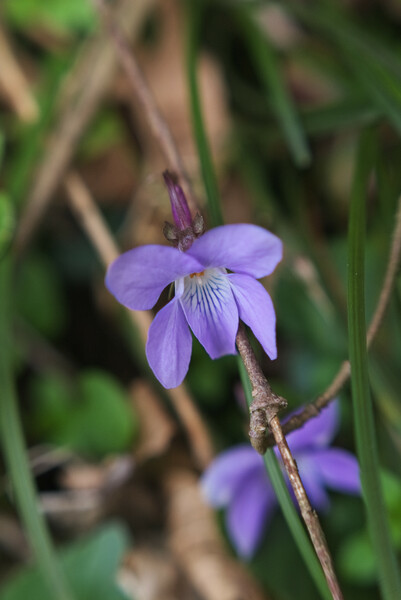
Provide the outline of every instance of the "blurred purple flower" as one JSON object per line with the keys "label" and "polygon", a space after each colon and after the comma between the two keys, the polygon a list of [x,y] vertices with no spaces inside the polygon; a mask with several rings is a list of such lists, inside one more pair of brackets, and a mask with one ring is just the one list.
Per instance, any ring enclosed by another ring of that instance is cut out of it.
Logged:
{"label": "blurred purple flower", "polygon": [[154,306],[164,288],[174,281],[175,287],[175,297],[158,312],[149,330],[146,352],[149,363],[155,375],[166,388],[176,387],[182,382],[188,370],[192,347],[192,339],[189,327],[213,360],[227,354],[235,354],[235,339],[240,319],[250,327],[271,359],[276,358],[275,315],[273,304],[267,291],[256,279],[271,274],[282,257],[282,243],[275,235],[260,227],[248,224],[237,224],[218,227],[208,231],[192,243],[184,253],[177,248],[154,245],[148,245],[133,249],[121,255],[110,266],[106,276],[106,286],[122,305],[134,310],[146,310]]}
{"label": "blurred purple flower", "polygon": [[[250,558],[258,547],[264,532],[277,504],[277,500],[263,463],[263,459],[249,444],[241,444],[224,452],[217,457],[203,475],[201,485],[207,501],[215,508],[226,508],[226,524],[228,534],[239,555],[244,558]],[[354,455],[342,449],[329,447],[337,431],[339,423],[337,402],[334,402],[321,412],[319,416],[308,421],[306,425],[288,435],[287,440],[297,462],[302,480],[311,503],[314,508],[324,511],[329,508],[329,497],[326,490],[326,486],[334,490],[351,494],[360,494],[359,466]]]}

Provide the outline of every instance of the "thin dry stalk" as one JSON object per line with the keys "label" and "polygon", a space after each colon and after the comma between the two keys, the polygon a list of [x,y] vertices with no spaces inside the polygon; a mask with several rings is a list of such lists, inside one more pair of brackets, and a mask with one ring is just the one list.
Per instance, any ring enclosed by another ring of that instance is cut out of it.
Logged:
{"label": "thin dry stalk", "polygon": [[277,413],[287,404],[285,400],[274,393],[265,377],[255,356],[247,336],[244,325],[240,323],[236,339],[236,344],[251,382],[253,401],[250,407],[250,439],[254,449],[263,455],[266,450],[265,443],[267,430],[269,427],[279,450],[293,490],[300,508],[301,513],[309,533],[310,537],[323,570],[329,588],[334,600],[339,600],[343,598],[335,573],[331,557],[324,534],[321,528],[317,515],[312,508],[301,480],[296,463],[287,444]]}
{"label": "thin dry stalk", "polygon": [[[21,216],[16,238],[16,249],[19,254],[30,240],[67,169],[79,142],[80,138],[94,115],[109,86],[117,65],[114,46],[109,42],[108,37],[100,36],[87,49],[87,53],[81,57],[75,68],[80,74],[80,85],[75,87],[77,93],[75,98],[71,98],[53,133],[46,146],[47,150],[39,166],[27,200],[25,212]],[[130,39],[134,39],[138,34],[141,26],[152,5],[154,0],[125,0],[114,7],[117,21],[129,32]],[[95,60],[87,61],[87,55]]]}
{"label": "thin dry stalk", "polygon": [[197,592],[197,598],[204,600],[268,600],[267,596],[259,587],[245,567],[228,554],[219,531],[212,508],[206,504],[202,496],[198,477],[189,470],[174,469],[169,470],[164,480],[168,533],[168,543],[178,564],[179,569],[185,574]]}
{"label": "thin dry stalk", "polygon": [[327,583],[334,600],[341,600],[343,597],[335,573],[333,564],[326,540],[317,515],[311,506],[297,468],[296,464],[283,433],[279,419],[276,415],[269,423],[269,427],[273,435],[281,456],[293,490],[297,500],[300,510],[326,578]]}
{"label": "thin dry stalk", "polygon": [[[385,276],[376,308],[367,332],[367,346],[369,350],[380,326],[387,308],[400,262],[401,250],[401,198],[399,198],[392,243],[390,250]],[[350,374],[350,365],[349,361],[344,361],[339,370],[330,384],[322,394],[313,402],[309,404],[298,414],[289,419],[283,426],[283,432],[287,434],[301,427],[310,419],[318,416],[321,410],[331,402],[349,378]],[[271,434],[266,437],[266,448],[274,445],[274,439]]]}
{"label": "thin dry stalk", "polygon": [[[79,176],[74,173],[70,173],[65,180],[65,185],[70,205],[77,218],[97,252],[106,268],[120,253],[118,247],[89,191]],[[213,446],[207,429],[185,385],[181,384],[177,388],[166,390],[185,430],[194,455],[200,467],[205,469],[213,457]],[[133,311],[126,309],[135,328],[139,330],[143,343],[146,343],[148,330],[152,319],[150,311]]]}
{"label": "thin dry stalk", "polygon": [[0,24],[0,54],[1,58],[0,79],[0,85],[8,99],[11,106],[20,119],[26,122],[32,122],[36,120],[39,115],[39,109],[35,99],[30,89],[29,83],[15,56],[5,31]]}
{"label": "thin dry stalk", "polygon": [[114,45],[120,62],[125,72],[128,81],[144,113],[145,117],[154,136],[158,142],[170,169],[177,174],[186,195],[190,209],[193,215],[198,211],[197,202],[189,179],[175,141],[167,124],[159,110],[153,95],[135,58],[120,26],[107,9],[103,0],[92,0],[101,15],[106,29]]}

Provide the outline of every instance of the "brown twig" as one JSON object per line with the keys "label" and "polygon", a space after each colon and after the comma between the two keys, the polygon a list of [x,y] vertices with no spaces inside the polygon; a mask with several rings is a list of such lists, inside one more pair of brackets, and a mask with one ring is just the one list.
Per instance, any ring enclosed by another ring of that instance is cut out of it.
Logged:
{"label": "brown twig", "polygon": [[277,413],[287,405],[286,401],[273,392],[258,363],[248,339],[244,326],[241,322],[236,339],[236,344],[251,382],[253,401],[250,407],[250,438],[253,446],[260,454],[264,454],[265,450],[266,430],[270,430],[279,450],[293,490],[300,508],[301,513],[309,533],[312,542],[326,578],[327,583],[334,600],[339,600],[343,597],[335,574],[330,553],[316,513],[313,511],[300,477],[297,466],[286,441]]}
{"label": "brown twig", "polygon": [[[65,188],[67,192],[70,205],[91,242],[95,248],[101,260],[106,267],[120,254],[119,250],[98,208],[81,178],[76,173],[70,173],[65,180]],[[213,458],[213,446],[209,434],[200,414],[191,398],[185,385],[181,384],[177,388],[166,390],[173,406],[178,415],[185,430],[194,455],[200,467],[205,468]],[[133,311],[126,309],[135,328],[139,330],[144,345],[152,318],[149,311]]]}
{"label": "brown twig", "polygon": [[0,80],[0,84],[16,114],[25,122],[32,122],[36,120],[39,115],[39,108],[33,95],[26,77],[14,55],[12,48],[5,31],[0,24],[0,53],[1,59]]}
{"label": "brown twig", "polygon": [[[80,85],[75,87],[76,91],[75,97],[70,97],[69,102],[54,131],[47,144],[47,148],[36,174],[31,190],[27,199],[26,208],[20,220],[16,238],[16,249],[19,254],[29,242],[68,166],[79,142],[80,137],[90,122],[107,90],[117,64],[114,47],[108,40],[102,37],[95,39],[77,64],[76,69],[80,74]],[[121,4],[116,6],[114,10],[118,15],[118,19],[129,32],[130,38],[135,38],[151,5],[154,0],[124,0]],[[89,62],[86,57],[89,56],[95,58]]]}
{"label": "brown twig", "polygon": [[[376,308],[367,332],[367,347],[370,348],[379,328],[385,313],[392,291],[400,260],[401,250],[401,197],[398,202],[393,238],[385,275],[381,291]],[[330,384],[322,394],[312,402],[305,406],[302,411],[288,420],[283,426],[283,432],[287,434],[301,427],[310,419],[318,416],[323,408],[324,408],[332,401],[349,378],[350,374],[350,365],[349,361],[344,361]],[[270,433],[265,440],[265,448],[272,447],[275,443],[273,436]]]}
{"label": "brown twig", "polygon": [[122,31],[118,24],[106,7],[103,0],[92,0],[101,15],[106,29],[113,43],[122,66],[133,91],[140,104],[152,132],[159,144],[168,165],[177,174],[186,195],[191,212],[195,214],[198,210],[196,198],[175,141],[167,124],[159,110],[153,95]]}

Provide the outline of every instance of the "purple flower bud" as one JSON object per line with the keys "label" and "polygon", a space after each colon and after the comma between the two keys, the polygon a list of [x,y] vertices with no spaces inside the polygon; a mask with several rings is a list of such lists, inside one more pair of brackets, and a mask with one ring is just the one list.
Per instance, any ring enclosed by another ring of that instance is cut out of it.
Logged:
{"label": "purple flower bud", "polygon": [[174,225],[166,222],[163,231],[164,235],[168,241],[181,251],[185,252],[191,247],[194,241],[204,233],[204,221],[202,216],[197,213],[193,220],[183,191],[176,181],[176,177],[167,170],[162,175],[167,186],[170,198]]}
{"label": "purple flower bud", "polygon": [[178,230],[183,230],[192,226],[192,217],[182,188],[177,184],[174,176],[167,169],[162,175],[167,186],[170,198],[172,213],[175,224]]}

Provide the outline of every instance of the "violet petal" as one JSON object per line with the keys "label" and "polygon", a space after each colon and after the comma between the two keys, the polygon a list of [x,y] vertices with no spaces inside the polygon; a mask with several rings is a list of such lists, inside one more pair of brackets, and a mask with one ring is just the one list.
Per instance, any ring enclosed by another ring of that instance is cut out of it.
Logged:
{"label": "violet petal", "polygon": [[324,487],[323,481],[321,480],[319,471],[316,468],[316,464],[318,453],[301,456],[296,456],[296,459],[299,470],[300,476],[311,504],[313,508],[323,511],[328,509],[330,505],[330,499]]}
{"label": "violet petal", "polygon": [[314,460],[315,468],[324,483],[329,487],[334,490],[351,494],[359,494],[361,490],[358,461],[354,455],[344,449],[336,448],[330,448],[326,450],[319,450],[314,453]]}
{"label": "violet petal", "polygon": [[276,336],[276,317],[272,301],[268,293],[260,283],[250,276],[241,274],[230,274],[228,276],[232,286],[234,296],[238,307],[240,319],[249,326],[267,354],[273,360],[277,357]]}
{"label": "violet petal", "polygon": [[220,269],[210,269],[201,274],[184,278],[184,291],[180,300],[187,320],[194,334],[206,350],[212,359],[228,354],[236,354],[235,339],[238,328],[238,309],[226,273]]}
{"label": "violet petal", "polygon": [[282,257],[282,244],[281,240],[268,231],[258,226],[249,224],[235,224],[221,226],[208,231],[194,242],[188,253],[202,263],[205,268],[212,267],[224,267],[236,272],[243,273],[259,278],[271,274]]}
{"label": "violet petal", "polygon": [[232,501],[229,506],[226,516],[227,531],[236,549],[239,556],[243,558],[250,558],[256,550],[264,534],[268,519],[270,518],[276,505],[276,499],[270,483],[265,472],[262,463],[261,468],[257,470],[253,470],[249,475],[244,477],[242,484],[238,485]]}
{"label": "violet petal", "polygon": [[192,345],[192,337],[179,301],[176,297],[158,312],[150,327],[146,347],[146,353],[149,364],[152,370],[157,378],[166,389],[173,388],[181,384],[188,370],[191,355]]}
{"label": "violet petal", "polygon": [[106,286],[121,304],[133,310],[145,310],[153,307],[164,288],[178,278],[193,272],[199,271],[203,268],[196,259],[179,251],[175,248],[156,245],[146,245],[131,250],[120,255],[110,266],[106,275]]}
{"label": "violet petal", "polygon": [[323,448],[328,446],[333,439],[338,429],[339,423],[339,410],[337,401],[333,401],[328,406],[323,409],[317,417],[311,419],[299,429],[288,434],[287,440],[291,450],[295,453],[300,450],[308,448]]}
{"label": "violet petal", "polygon": [[224,506],[231,502],[238,486],[242,481],[244,477],[251,476],[254,470],[260,470],[263,466],[262,458],[253,449],[249,444],[241,444],[227,450],[218,455],[205,471],[201,479],[201,487],[204,495],[210,505],[216,508]]}

